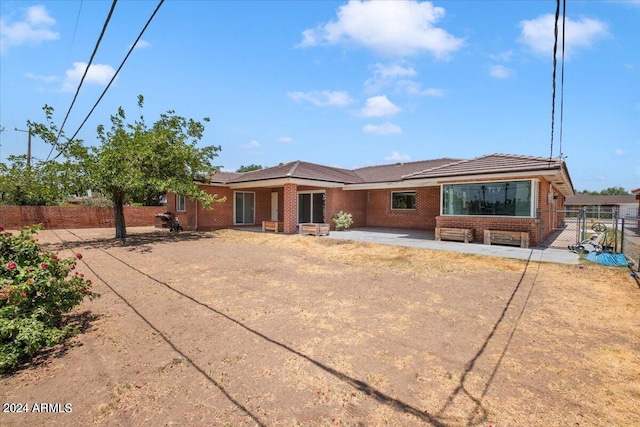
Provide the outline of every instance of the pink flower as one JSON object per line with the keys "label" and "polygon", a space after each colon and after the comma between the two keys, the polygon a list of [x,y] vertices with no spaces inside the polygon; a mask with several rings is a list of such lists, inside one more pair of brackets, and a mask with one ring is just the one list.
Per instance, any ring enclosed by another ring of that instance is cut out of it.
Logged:
{"label": "pink flower", "polygon": [[13,270],[17,268],[17,263],[12,261],[12,262],[7,263],[5,267],[9,270]]}
{"label": "pink flower", "polygon": [[83,258],[82,254],[78,253],[77,252],[76,257],[77,259],[81,260]]}
{"label": "pink flower", "polygon": [[59,261],[60,260],[58,256],[54,254],[54,255],[51,256],[51,259],[55,261]]}
{"label": "pink flower", "polygon": [[0,226],[0,232],[4,231],[5,230],[4,227]]}
{"label": "pink flower", "polygon": [[43,262],[43,263],[40,264],[40,268],[45,269],[49,266],[47,264]]}

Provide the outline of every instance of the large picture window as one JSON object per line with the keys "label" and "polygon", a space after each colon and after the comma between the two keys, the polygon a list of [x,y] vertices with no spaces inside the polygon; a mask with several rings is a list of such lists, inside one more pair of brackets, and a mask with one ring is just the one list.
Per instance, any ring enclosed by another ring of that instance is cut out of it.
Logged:
{"label": "large picture window", "polygon": [[325,219],[324,215],[325,209],[325,193],[316,192],[312,193],[298,193],[298,223],[324,223]]}
{"label": "large picture window", "polygon": [[443,185],[442,190],[442,215],[478,215],[501,216],[513,216],[530,217],[534,216],[534,210],[533,181],[528,180],[524,181],[492,182]]}
{"label": "large picture window", "polygon": [[416,191],[408,191],[406,192],[391,192],[391,208],[394,210],[415,210],[416,206]]}
{"label": "large picture window", "polygon": [[235,192],[234,201],[234,224],[254,224],[255,208],[255,193],[251,192]]}

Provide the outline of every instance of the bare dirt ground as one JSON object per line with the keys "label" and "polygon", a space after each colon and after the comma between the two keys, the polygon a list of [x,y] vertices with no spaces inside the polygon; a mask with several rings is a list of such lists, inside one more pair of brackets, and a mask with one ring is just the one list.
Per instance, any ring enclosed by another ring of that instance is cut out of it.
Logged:
{"label": "bare dirt ground", "polygon": [[37,361],[0,380],[1,402],[72,405],[68,413],[0,413],[1,426],[173,426],[334,426],[423,425],[446,426],[640,426],[640,288],[627,269],[588,264],[582,268],[318,238],[233,231],[174,235],[146,228],[131,236],[124,245],[110,240],[113,230],[44,231],[39,239],[65,256],[79,251],[85,256],[78,269],[91,279],[102,298],[83,304],[73,318],[85,331],[67,344],[43,353]]}

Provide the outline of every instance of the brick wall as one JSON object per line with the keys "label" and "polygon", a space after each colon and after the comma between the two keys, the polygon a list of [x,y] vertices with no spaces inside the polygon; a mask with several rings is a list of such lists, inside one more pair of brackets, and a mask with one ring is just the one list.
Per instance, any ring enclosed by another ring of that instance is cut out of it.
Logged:
{"label": "brick wall", "polygon": [[283,211],[284,233],[297,233],[297,184],[286,183],[284,184],[283,207]]}
{"label": "brick wall", "polygon": [[535,218],[518,218],[502,217],[480,216],[437,216],[436,221],[438,227],[469,228],[475,229],[475,242],[484,242],[484,230],[488,229],[529,232],[530,236],[530,246],[539,246],[539,220]]}
{"label": "brick wall", "polygon": [[392,190],[373,190],[367,191],[365,195],[366,205],[366,226],[375,227],[409,228],[413,229],[434,230],[436,225],[436,218],[439,214],[440,210],[440,187],[422,187],[416,188],[394,189],[393,192],[400,191],[416,191],[416,208],[413,210],[397,210],[391,209],[391,196]]}
{"label": "brick wall", "polygon": [[[25,226],[41,223],[48,229],[99,228],[114,228],[113,208],[109,207],[75,206],[0,206],[0,225],[8,229],[18,229]],[[127,227],[146,226],[153,226],[156,220],[155,215],[166,211],[166,207],[162,206],[154,207],[124,207],[125,223]]]}
{"label": "brick wall", "polygon": [[333,215],[341,211],[352,214],[353,220],[352,228],[366,226],[366,191],[346,191],[340,188],[328,188],[326,191],[325,222],[331,224],[331,230],[335,229],[335,225],[331,219]]}

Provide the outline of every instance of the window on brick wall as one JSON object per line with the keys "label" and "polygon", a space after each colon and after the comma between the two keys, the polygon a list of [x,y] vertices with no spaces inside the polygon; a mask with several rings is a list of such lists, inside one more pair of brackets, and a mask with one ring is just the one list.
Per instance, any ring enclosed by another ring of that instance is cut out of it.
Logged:
{"label": "window on brick wall", "polygon": [[180,195],[176,195],[176,210],[180,212],[185,212],[186,210],[186,200],[185,196]]}
{"label": "window on brick wall", "polygon": [[326,196],[324,192],[302,192],[298,194],[298,223],[325,223],[325,212]]}
{"label": "window on brick wall", "polygon": [[391,192],[391,208],[394,210],[416,210],[416,191],[406,191],[404,192]]}
{"label": "window on brick wall", "polygon": [[522,181],[488,182],[442,185],[442,215],[495,216],[535,217],[535,181],[529,180]]}

